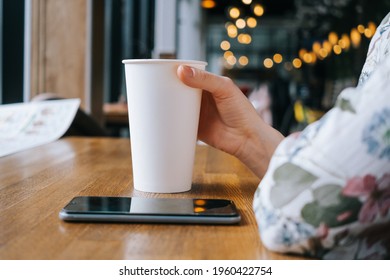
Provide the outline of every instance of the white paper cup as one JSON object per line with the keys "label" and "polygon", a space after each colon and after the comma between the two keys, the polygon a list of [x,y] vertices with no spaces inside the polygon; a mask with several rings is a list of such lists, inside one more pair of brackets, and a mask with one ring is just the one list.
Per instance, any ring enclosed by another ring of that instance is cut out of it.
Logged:
{"label": "white paper cup", "polygon": [[136,59],[132,60],[123,60],[125,70],[129,117],[132,161],[134,188],[139,191],[161,193],[169,193],[184,192],[191,189],[194,160],[201,99],[201,90],[188,87],[181,82],[177,76],[177,69],[179,65],[187,65],[201,69],[205,69],[206,63],[199,61],[173,60],[166,59]]}

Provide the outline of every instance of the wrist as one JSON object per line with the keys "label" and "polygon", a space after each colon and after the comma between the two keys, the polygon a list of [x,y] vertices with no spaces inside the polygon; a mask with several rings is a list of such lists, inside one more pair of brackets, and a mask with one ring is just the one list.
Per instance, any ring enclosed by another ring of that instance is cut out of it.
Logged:
{"label": "wrist", "polygon": [[268,168],[269,163],[277,147],[284,138],[284,136],[278,131],[264,122],[262,120],[261,124],[254,128],[249,135],[245,140],[239,152],[236,156],[258,177],[261,178],[263,177]]}

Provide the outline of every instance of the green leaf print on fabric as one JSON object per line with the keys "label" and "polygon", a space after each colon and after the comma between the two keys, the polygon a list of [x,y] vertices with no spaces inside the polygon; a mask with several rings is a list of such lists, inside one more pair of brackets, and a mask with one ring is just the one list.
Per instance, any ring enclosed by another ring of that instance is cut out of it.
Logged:
{"label": "green leaf print on fabric", "polygon": [[356,111],[354,107],[353,107],[351,103],[348,99],[340,98],[341,99],[337,100],[336,107],[338,107],[343,111],[348,111],[352,113],[356,113]]}
{"label": "green leaf print on fabric", "polygon": [[301,213],[303,219],[308,223],[316,227],[320,226],[320,224],[325,224],[329,227],[335,227],[350,223],[357,220],[359,212],[362,206],[361,202],[358,199],[347,197],[340,195],[342,189],[340,186],[332,185],[325,185],[313,191],[313,194],[315,201],[307,204],[302,208]]}
{"label": "green leaf print on fabric", "polygon": [[311,186],[313,182],[317,180],[317,176],[316,176],[309,172],[294,164],[290,163],[285,163],[277,168],[274,173],[275,186],[271,189],[270,198],[272,205],[276,208],[283,207],[294,199],[303,191]]}
{"label": "green leaf print on fabric", "polygon": [[322,207],[327,207],[336,205],[340,203],[340,201],[339,196],[341,191],[341,187],[337,185],[325,185],[314,190],[313,193],[314,199],[320,203],[318,204]]}

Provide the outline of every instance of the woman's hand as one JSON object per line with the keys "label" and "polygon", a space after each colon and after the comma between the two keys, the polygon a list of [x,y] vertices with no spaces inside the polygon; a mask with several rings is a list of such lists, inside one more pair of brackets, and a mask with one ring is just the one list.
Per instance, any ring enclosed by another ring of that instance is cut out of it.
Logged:
{"label": "woman's hand", "polygon": [[274,150],[283,138],[280,133],[268,125],[260,118],[252,105],[236,85],[228,78],[215,75],[211,73],[187,66],[180,66],[177,71],[180,79],[188,86],[202,89],[203,92],[198,134],[199,139],[216,148],[235,156],[245,164],[260,178],[264,175]]}

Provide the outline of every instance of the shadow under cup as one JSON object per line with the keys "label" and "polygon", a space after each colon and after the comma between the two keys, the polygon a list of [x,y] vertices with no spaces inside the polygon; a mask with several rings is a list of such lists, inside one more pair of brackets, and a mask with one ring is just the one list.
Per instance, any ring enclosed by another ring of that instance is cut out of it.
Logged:
{"label": "shadow under cup", "polygon": [[181,65],[186,65],[204,70],[207,63],[200,61],[165,59],[135,59],[133,60],[124,60],[129,118],[134,188],[139,191],[161,193],[171,193],[184,192],[191,189],[201,99],[201,90],[188,87],[180,81],[177,75],[177,68]]}

